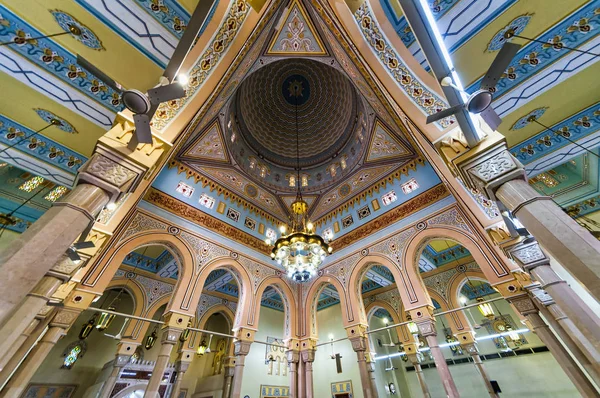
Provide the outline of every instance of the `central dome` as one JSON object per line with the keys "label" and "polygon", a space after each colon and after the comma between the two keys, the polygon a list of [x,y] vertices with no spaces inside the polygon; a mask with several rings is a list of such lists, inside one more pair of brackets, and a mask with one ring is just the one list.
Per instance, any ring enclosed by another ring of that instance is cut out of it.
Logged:
{"label": "central dome", "polygon": [[237,121],[245,141],[259,156],[277,166],[288,168],[296,167],[297,150],[296,139],[296,113],[298,116],[298,133],[300,165],[303,169],[315,167],[337,156],[344,147],[352,133],[356,120],[356,95],[353,85],[344,75],[332,67],[315,61],[304,59],[294,59],[275,62],[260,69],[248,77],[241,85],[236,95],[235,103]]}

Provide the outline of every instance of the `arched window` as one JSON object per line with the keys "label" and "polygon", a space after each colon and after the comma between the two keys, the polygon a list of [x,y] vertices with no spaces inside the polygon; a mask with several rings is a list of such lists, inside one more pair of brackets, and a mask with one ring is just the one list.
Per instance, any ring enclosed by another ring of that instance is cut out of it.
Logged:
{"label": "arched window", "polygon": [[61,367],[62,368],[70,370],[78,359],[82,357],[85,353],[87,349],[87,345],[83,340],[79,340],[70,344],[63,353],[63,355],[65,358]]}

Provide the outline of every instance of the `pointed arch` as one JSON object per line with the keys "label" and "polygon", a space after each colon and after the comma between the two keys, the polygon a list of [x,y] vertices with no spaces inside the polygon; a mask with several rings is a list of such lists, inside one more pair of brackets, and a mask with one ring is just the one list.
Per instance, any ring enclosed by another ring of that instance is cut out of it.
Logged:
{"label": "pointed arch", "polygon": [[295,296],[287,283],[282,278],[275,276],[271,276],[271,277],[264,279],[259,285],[253,298],[254,302],[252,306],[252,313],[250,314],[250,318],[255,326],[258,327],[259,321],[261,302],[262,296],[266,288],[270,286],[275,289],[282,299],[284,306],[285,318],[284,339],[294,338],[298,337],[297,312],[298,307],[296,301]]}
{"label": "pointed arch", "polygon": [[300,335],[303,337],[318,338],[317,321],[317,309],[318,299],[323,289],[330,284],[334,286],[340,298],[340,304],[343,322],[344,327],[349,326],[354,319],[354,312],[347,296],[347,292],[343,285],[337,278],[323,275],[313,281],[308,290],[306,296],[303,296],[303,300],[299,309],[300,313],[303,313],[303,320],[300,326]]}
{"label": "pointed arch", "polygon": [[190,301],[192,294],[190,290],[195,268],[195,259],[194,252],[179,236],[167,233],[162,230],[149,230],[130,236],[109,248],[101,259],[93,265],[83,278],[81,284],[87,291],[92,290],[99,293],[105,290],[128,254],[139,248],[155,245],[162,246],[171,253],[176,260],[178,267],[178,279],[170,302],[167,311],[183,312],[189,315],[193,315],[186,303]]}
{"label": "pointed arch", "polygon": [[194,276],[192,289],[193,293],[190,304],[195,310],[198,305],[204,284],[210,273],[218,269],[224,269],[229,272],[231,272],[237,283],[239,291],[238,302],[236,313],[234,320],[234,328],[244,326],[251,325],[248,321],[254,298],[254,294],[252,287],[251,277],[247,269],[235,259],[231,258],[220,258],[212,261],[203,266],[200,270],[198,274]]}
{"label": "pointed arch", "polygon": [[356,263],[352,271],[349,282],[349,294],[350,300],[359,317],[358,321],[366,324],[366,313],[362,299],[361,282],[368,270],[375,265],[382,265],[389,269],[395,280],[396,284],[402,303],[407,303],[412,296],[417,297],[416,303],[420,304],[417,306],[432,305],[430,298],[423,284],[419,283],[413,283],[414,279],[410,279],[405,266],[400,266],[385,256],[377,254],[371,254],[364,257]]}
{"label": "pointed arch", "polygon": [[[427,228],[412,236],[409,240],[402,254],[402,263],[406,272],[407,282],[412,286],[424,286],[420,273],[418,271],[418,261],[423,249],[428,242],[437,239],[442,239],[451,240],[463,246],[469,251],[480,268],[492,285],[508,281],[514,279],[510,272],[511,269],[509,265],[505,265],[499,257],[491,249],[484,245],[479,244],[475,237],[459,229],[448,226],[435,226],[437,227]],[[404,301],[408,310],[420,307],[423,305],[416,292],[413,294],[409,295],[408,301]]]}

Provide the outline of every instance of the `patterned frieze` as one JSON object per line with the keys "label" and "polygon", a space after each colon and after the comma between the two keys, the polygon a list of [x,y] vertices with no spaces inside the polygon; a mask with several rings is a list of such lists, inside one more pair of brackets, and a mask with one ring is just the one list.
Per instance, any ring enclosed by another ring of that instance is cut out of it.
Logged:
{"label": "patterned frieze", "polygon": [[137,284],[144,293],[145,300],[144,307],[144,313],[156,302],[166,295],[171,295],[174,290],[174,285],[157,279],[147,277],[133,272],[120,269],[116,273],[114,279],[115,280],[123,279],[130,280]]}
{"label": "patterned frieze", "polygon": [[450,298],[450,282],[457,274],[464,274],[469,271],[476,272],[482,272],[476,262],[470,262],[472,263],[457,266],[442,272],[436,273],[427,277],[423,278],[423,282],[427,288],[436,292],[448,302]]}

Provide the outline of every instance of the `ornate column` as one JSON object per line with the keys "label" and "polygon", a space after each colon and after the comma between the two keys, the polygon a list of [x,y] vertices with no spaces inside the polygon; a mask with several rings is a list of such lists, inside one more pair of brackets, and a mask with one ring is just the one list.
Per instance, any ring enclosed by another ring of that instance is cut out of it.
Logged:
{"label": "ornate column", "polygon": [[33,290],[28,293],[23,302],[18,305],[15,310],[5,321],[0,327],[0,352],[7,352],[13,347],[28,325],[32,323],[44,307],[63,283],[69,280],[74,273],[90,258],[87,255],[81,254],[82,261],[76,262],[72,261],[67,255],[63,254],[61,258],[36,285]]}
{"label": "ornate column", "polygon": [[234,343],[234,355],[236,356],[233,383],[231,395],[231,398],[240,398],[241,392],[241,388],[245,359],[246,355],[249,353],[250,347],[254,339],[255,330],[242,327],[234,329],[234,334],[235,338]]}
{"label": "ornate column", "polygon": [[357,358],[363,394],[364,398],[378,398],[377,390],[373,391],[369,372],[368,368],[366,354],[368,341],[365,333],[368,325],[359,324],[345,328],[354,351],[357,353]]}
{"label": "ornate column", "polygon": [[104,382],[98,395],[98,398],[110,398],[112,392],[122,370],[123,370],[124,366],[128,364],[139,343],[125,341],[121,341],[117,347],[117,353],[113,362],[113,368],[108,378]]}
{"label": "ornate column", "polygon": [[25,356],[42,335],[50,321],[53,317],[54,313],[50,312],[46,316],[31,322],[36,325],[29,335],[27,336],[22,344],[14,350],[12,355],[6,354],[6,361],[0,372],[0,388],[5,385],[10,377],[16,370]]}
{"label": "ornate column", "polygon": [[418,344],[415,342],[409,342],[403,344],[404,349],[407,356],[411,363],[415,369],[415,373],[418,379],[424,398],[432,398],[430,393],[424,377],[422,369],[419,358],[420,356],[418,352]]}
{"label": "ornate column", "polygon": [[144,397],[153,398],[159,398],[158,391],[168,364],[171,353],[181,334],[188,324],[190,316],[170,312],[164,315],[165,322],[162,329],[161,344],[160,350],[150,379],[145,390]]}
{"label": "ornate column", "polygon": [[464,351],[468,352],[471,357],[478,372],[481,376],[483,380],[487,390],[491,398],[499,398],[499,394],[495,393],[489,377],[485,368],[479,355],[478,349],[474,337],[474,332],[470,331],[458,333],[457,332],[456,337]]}
{"label": "ornate column", "polygon": [[302,341],[301,356],[301,361],[303,365],[302,376],[299,381],[299,387],[300,385],[299,393],[301,398],[314,398],[313,369],[313,363],[315,358],[316,344],[317,340],[311,338]]}
{"label": "ornate column", "polygon": [[299,351],[297,350],[288,349],[286,352],[289,368],[289,398],[299,398],[298,391],[298,365],[300,357]]}
{"label": "ornate column", "polygon": [[578,390],[582,396],[587,397],[598,396],[598,392],[562,345],[554,335],[547,325],[539,315],[536,307],[532,300],[526,294],[508,299],[521,314],[526,317],[533,331],[537,334],[540,339],[548,348],[555,358],[558,363]]}
{"label": "ornate column", "polygon": [[518,243],[503,249],[540,283],[540,287],[550,294],[555,301],[577,328],[576,333],[571,334],[571,336],[597,370],[600,368],[599,360],[600,356],[600,319],[568,285],[565,281],[558,276],[551,267],[549,259],[542,250],[536,241],[526,244]]}
{"label": "ornate column", "polygon": [[63,256],[65,252],[111,200],[115,201],[121,193],[126,192],[135,187],[140,180],[146,168],[141,166],[98,146],[95,152],[85,165],[80,168],[78,176],[78,184],[68,195],[60,199],[29,228],[0,253],[0,273],[4,276],[0,282],[0,324],[5,323],[6,319],[44,276]]}
{"label": "ornate column", "polygon": [[189,367],[193,358],[194,353],[190,351],[182,350],[179,354],[176,363],[175,362],[176,377],[175,381],[170,397],[174,398],[178,398],[181,388],[182,381],[184,377],[185,373]]}
{"label": "ornate column", "polygon": [[442,157],[468,187],[484,192],[492,200],[497,200],[515,216],[546,250],[581,283],[585,286],[596,299],[600,301],[600,242],[570,217],[550,198],[539,194],[527,183],[525,171],[522,165],[508,150],[505,139],[499,132],[491,132],[476,148],[453,151],[441,151]]}
{"label": "ornate column", "polygon": [[420,333],[426,340],[435,363],[437,371],[441,378],[446,395],[450,398],[460,397],[460,395],[449,370],[445,359],[436,339],[437,334],[435,326],[435,322],[432,316],[433,307],[421,307],[416,309],[410,310],[411,317],[418,327]]}
{"label": "ornate column", "polygon": [[2,398],[19,398],[22,394],[33,376],[46,357],[55,345],[58,340],[67,333],[67,331],[79,315],[81,311],[68,308],[63,308],[58,311],[50,323],[48,329],[41,339],[28,354],[26,358],[13,375],[9,382],[4,389],[2,394]]}
{"label": "ornate column", "polygon": [[223,398],[230,398],[231,394],[232,383],[234,375],[235,367],[235,356],[230,356],[225,359],[224,370],[225,368],[224,377],[225,377],[223,393]]}
{"label": "ornate column", "polygon": [[[548,324],[580,365],[585,369],[590,377],[595,381],[597,385],[600,385],[600,374],[598,368],[598,360],[591,362],[586,355],[590,355],[593,348],[589,342],[579,332],[571,320],[567,317],[559,306],[555,302],[550,295],[539,287],[539,284],[534,284],[526,288],[534,298],[533,301],[540,313],[545,319]],[[577,343],[582,341],[587,342],[582,349]],[[577,342],[573,339],[572,335],[578,335]]]}
{"label": "ornate column", "polygon": [[[14,340],[13,344],[6,349],[3,354],[0,358],[0,374],[4,370],[5,366],[17,352],[23,344],[27,341],[28,337],[32,334],[40,322],[39,320],[34,318],[20,335]],[[0,377],[0,386],[2,385],[1,376]]]}

